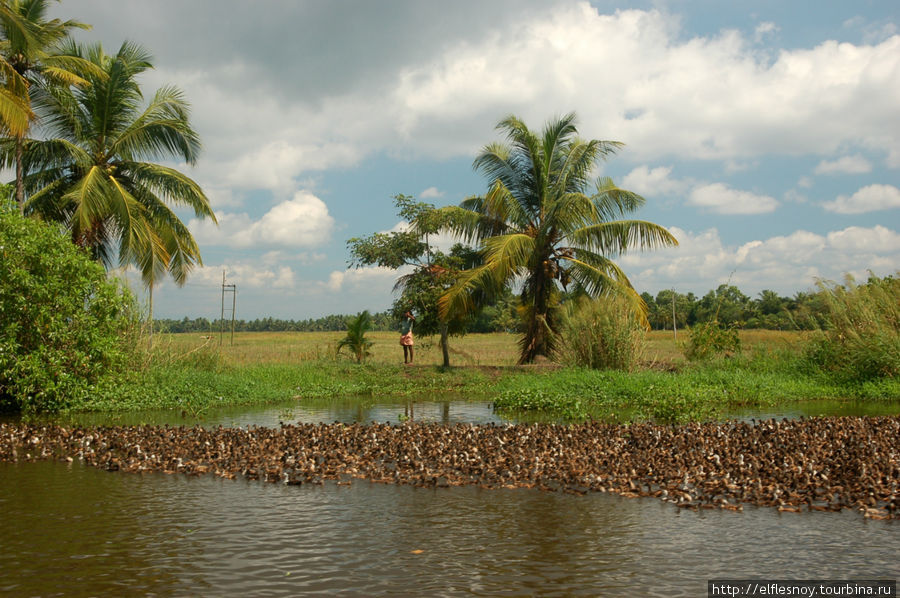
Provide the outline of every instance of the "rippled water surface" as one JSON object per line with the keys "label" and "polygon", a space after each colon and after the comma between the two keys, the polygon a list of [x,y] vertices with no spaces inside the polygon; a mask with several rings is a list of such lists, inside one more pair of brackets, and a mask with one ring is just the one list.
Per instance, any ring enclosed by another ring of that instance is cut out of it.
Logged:
{"label": "rippled water surface", "polygon": [[[900,521],[868,521],[857,512],[795,514],[750,507],[741,513],[726,511],[684,511],[655,499],[631,499],[599,493],[578,496],[534,490],[484,490],[474,487],[425,489],[354,481],[351,485],[293,486],[201,476],[110,473],[75,463],[0,463],[0,595],[22,596],[169,595],[197,596],[388,595],[504,595],[705,596],[708,578],[847,579],[900,578]],[[204,414],[203,425],[276,425],[280,422],[363,421],[505,422],[487,403],[400,403],[363,407],[347,402],[217,411]],[[78,423],[198,423],[168,414],[136,414],[112,421],[86,419]],[[786,417],[834,412],[835,406],[807,404],[800,413],[734,413],[738,417]]]}
{"label": "rippled water surface", "polygon": [[709,578],[897,578],[900,573],[896,549],[900,542],[900,527],[894,522],[868,521],[855,512],[794,514],[753,507],[741,513],[725,511],[685,511],[653,499],[629,499],[600,493],[578,496],[534,490],[424,489],[356,481],[351,486],[287,486],[201,476],[111,473],[71,463],[0,464],[0,539],[0,593],[11,595],[214,595],[218,596],[361,595],[525,595],[703,596]]}

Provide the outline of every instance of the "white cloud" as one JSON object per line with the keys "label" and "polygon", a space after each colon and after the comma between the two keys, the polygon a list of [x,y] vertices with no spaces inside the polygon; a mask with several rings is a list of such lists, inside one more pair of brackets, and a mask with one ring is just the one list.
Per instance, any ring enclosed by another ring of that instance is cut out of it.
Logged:
{"label": "white cloud", "polygon": [[833,201],[822,204],[826,210],[842,214],[856,214],[889,209],[900,208],[900,189],[891,185],[875,184],[861,188],[849,197],[841,195]]}
{"label": "white cloud", "polygon": [[192,273],[190,281],[192,285],[208,285],[211,289],[222,284],[222,272],[225,271],[227,284],[236,284],[240,293],[241,288],[260,289],[294,289],[296,284],[294,271],[289,267],[283,266],[276,269],[262,267],[257,263],[242,261],[213,266],[205,266],[198,268]]}
{"label": "white cloud", "polygon": [[397,279],[409,271],[406,267],[396,270],[376,266],[374,267],[364,267],[339,271],[332,271],[326,281],[319,285],[332,292],[348,292],[365,290],[367,294],[374,296],[389,296]]}
{"label": "white cloud", "polygon": [[320,245],[329,239],[334,223],[325,203],[309,192],[299,191],[294,194],[293,199],[277,204],[258,221],[254,221],[245,213],[238,214],[223,212],[217,214],[219,227],[209,221],[193,219],[188,224],[199,244],[218,245],[241,248],[256,246],[308,247]]}
{"label": "white cloud", "polygon": [[755,41],[758,43],[762,41],[767,36],[780,30],[780,29],[775,23],[771,22],[760,22],[755,29]]}
{"label": "white cloud", "polygon": [[642,165],[635,168],[622,179],[621,187],[645,196],[678,194],[684,192],[689,185],[688,181],[671,178],[673,168],[669,166],[662,166],[650,169],[647,165]]}
{"label": "white cloud", "polygon": [[445,194],[444,192],[439,190],[435,187],[431,186],[421,192],[419,196],[422,199],[430,199],[443,197]]}
{"label": "white cloud", "polygon": [[828,233],[826,238],[829,246],[841,251],[854,252],[888,253],[900,251],[900,234],[885,227],[878,225],[872,228],[854,227],[849,227],[841,231],[836,231]]}
{"label": "white cloud", "polygon": [[[147,75],[147,89],[175,81],[194,105],[193,120],[207,148],[196,169],[199,181],[222,188],[271,190],[280,198],[288,197],[302,174],[353,164],[376,152],[423,157],[470,155],[491,138],[491,129],[504,114],[517,113],[536,129],[552,114],[573,109],[580,114],[582,135],[624,140],[629,159],[648,161],[666,157],[731,160],[741,166],[771,152],[829,154],[851,146],[886,154],[889,164],[900,164],[900,137],[884,123],[895,122],[900,93],[900,35],[893,34],[870,46],[826,41],[815,47],[783,50],[776,56],[761,53],[751,40],[731,29],[700,37],[682,29],[677,15],[657,10],[621,10],[605,15],[587,2],[538,3],[517,12],[500,2],[479,8],[495,16],[475,24],[463,11],[422,8],[413,2],[403,15],[377,17],[374,9],[359,8],[357,18],[375,19],[379,29],[335,30],[328,21],[337,9],[317,11],[286,5],[262,15],[238,4],[227,9],[242,16],[226,26],[229,35],[201,38],[182,34],[204,14],[205,3],[168,2],[153,20],[132,6],[111,17],[103,2],[85,2],[96,35],[118,36],[127,19],[140,22],[146,43],[167,58]],[[289,45],[288,55],[267,45],[245,43],[260,31]],[[216,209],[235,205],[243,198],[216,191]],[[324,53],[320,42],[326,34],[344,41]],[[755,35],[771,35],[778,26],[766,21],[757,26]],[[304,35],[283,34],[302,20]],[[308,51],[320,51],[315,60],[294,60]]]}
{"label": "white cloud", "polygon": [[[536,127],[562,106],[579,110],[585,135],[627,140],[630,153],[640,159],[669,155],[684,158],[746,159],[776,151],[789,154],[830,152],[850,143],[888,152],[900,144],[896,134],[885,129],[884,123],[893,122],[900,97],[900,35],[870,47],[829,41],[810,49],[782,50],[774,60],[757,54],[740,34],[731,30],[712,37],[683,38],[674,19],[658,11],[623,10],[606,16],[586,3],[561,7],[539,21],[504,24],[504,30],[477,43],[450,45],[443,60],[408,67],[401,76],[395,99],[404,106],[402,131],[408,139],[445,147],[458,140],[457,151],[468,149],[484,137],[472,128],[483,124],[483,116],[514,112]],[[416,131],[437,132],[433,135],[417,135]]]}
{"label": "white cloud", "polygon": [[871,172],[872,166],[870,162],[862,156],[858,155],[845,156],[833,161],[823,161],[818,164],[815,169],[815,174],[858,174]]}
{"label": "white cloud", "polygon": [[751,192],[732,189],[721,183],[713,183],[695,187],[690,194],[688,203],[722,214],[760,214],[774,211],[778,205],[778,201],[769,196],[756,194]]}
{"label": "white cloud", "polygon": [[239,188],[260,189],[268,189],[278,193],[285,193],[295,186],[295,177],[301,173],[313,170],[321,170],[337,164],[352,164],[359,158],[358,152],[351,144],[336,142],[324,144],[299,144],[286,140],[277,140],[242,155],[231,165],[224,181]]}
{"label": "white cloud", "polygon": [[637,289],[654,293],[667,288],[703,293],[729,279],[746,293],[754,294],[764,289],[770,289],[790,294],[812,286],[816,278],[839,280],[847,273],[863,279],[870,268],[878,275],[894,274],[900,261],[900,233],[881,226],[871,228],[851,227],[822,235],[802,230],[783,236],[777,236],[735,245],[724,244],[716,228],[696,233],[673,227],[669,229],[680,242],[679,247],[640,254],[632,254],[622,257],[619,262]]}

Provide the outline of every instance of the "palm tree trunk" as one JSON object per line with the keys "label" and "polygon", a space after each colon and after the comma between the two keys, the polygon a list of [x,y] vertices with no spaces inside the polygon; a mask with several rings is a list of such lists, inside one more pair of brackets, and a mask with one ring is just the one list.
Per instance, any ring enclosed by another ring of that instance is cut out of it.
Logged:
{"label": "palm tree trunk", "polygon": [[153,284],[151,283],[149,287],[149,341],[150,347],[152,350],[153,338]]}
{"label": "palm tree trunk", "polygon": [[443,367],[448,368],[450,367],[449,350],[448,327],[446,323],[442,322],[440,326],[440,343],[443,359]]}
{"label": "palm tree trunk", "polygon": [[24,216],[24,178],[23,163],[24,141],[23,137],[17,135],[16,140],[15,157],[16,163],[15,197],[19,208],[20,214]]}

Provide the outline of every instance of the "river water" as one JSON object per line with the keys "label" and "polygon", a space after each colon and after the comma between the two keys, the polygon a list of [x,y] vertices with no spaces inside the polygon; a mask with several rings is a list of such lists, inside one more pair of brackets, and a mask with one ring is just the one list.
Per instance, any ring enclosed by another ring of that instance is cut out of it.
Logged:
{"label": "river water", "polygon": [[[773,509],[749,507],[742,512],[682,510],[652,498],[632,499],[599,493],[580,496],[534,490],[487,490],[471,487],[425,489],[354,481],[351,485],[293,486],[201,476],[109,473],[75,463],[0,463],[0,594],[16,596],[179,595],[187,596],[398,595],[496,595],[705,596],[708,578],[825,579],[897,579],[900,575],[900,522],[867,520],[855,512],[780,513]],[[341,403],[304,408],[293,406],[206,414],[205,425],[277,425],[278,421],[397,421],[407,417],[428,421],[502,421],[486,405],[450,402],[382,405],[366,408]]]}

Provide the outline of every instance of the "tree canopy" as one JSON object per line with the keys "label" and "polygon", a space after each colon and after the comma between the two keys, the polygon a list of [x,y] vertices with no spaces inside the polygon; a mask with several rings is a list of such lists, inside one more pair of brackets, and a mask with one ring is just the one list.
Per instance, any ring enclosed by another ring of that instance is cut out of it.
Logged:
{"label": "tree canopy", "polygon": [[458,281],[441,299],[442,314],[469,311],[478,293],[514,284],[519,286],[524,314],[524,333],[520,343],[520,363],[532,362],[538,355],[549,356],[553,349],[557,329],[556,314],[562,292],[572,284],[592,296],[620,294],[628,298],[646,321],[645,306],[628,279],[612,259],[632,250],[676,246],[678,241],[663,227],[646,221],[622,218],[638,210],[646,202],[640,195],[617,187],[609,177],[590,178],[598,162],[614,154],[623,144],[617,141],[587,140],[579,138],[574,113],[549,121],[540,135],[530,130],[520,118],[511,115],[496,126],[505,133],[506,141],[487,144],[474,162],[474,167],[488,178],[488,193],[464,200],[458,207],[444,208],[441,215],[450,223],[448,229],[482,249],[483,264],[462,273]]}
{"label": "tree canopy", "polygon": [[377,266],[393,269],[407,267],[409,271],[399,276],[394,289],[401,294],[393,303],[392,313],[398,318],[408,310],[416,314],[416,332],[426,335],[440,334],[444,367],[449,366],[449,335],[465,333],[470,318],[454,314],[440,313],[437,300],[456,282],[458,273],[479,256],[459,243],[446,253],[434,249],[429,242],[430,237],[446,226],[439,211],[430,203],[416,201],[413,197],[401,194],[394,197],[398,213],[409,225],[406,230],[375,234],[348,240],[352,267]]}
{"label": "tree canopy", "polygon": [[89,249],[95,257],[110,266],[116,260],[120,266],[135,264],[148,286],[168,271],[177,284],[183,284],[193,267],[202,263],[198,246],[186,226],[173,211],[173,206],[187,206],[200,218],[216,219],[206,196],[197,183],[179,171],[154,160],[175,159],[194,165],[200,152],[201,143],[189,120],[189,107],[181,91],[170,85],[157,90],[145,107],[137,76],[152,67],[150,54],[137,45],[124,43],[114,56],[107,55],[100,45],[80,46],[70,42],[65,51],[94,65],[103,76],[89,75],[90,86],[48,89],[43,104],[45,129],[50,135],[49,139],[27,141],[25,148],[26,213],[66,225],[76,245]]}

